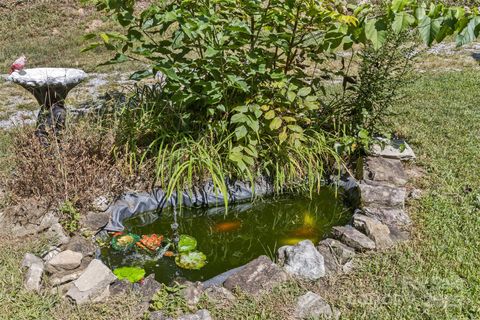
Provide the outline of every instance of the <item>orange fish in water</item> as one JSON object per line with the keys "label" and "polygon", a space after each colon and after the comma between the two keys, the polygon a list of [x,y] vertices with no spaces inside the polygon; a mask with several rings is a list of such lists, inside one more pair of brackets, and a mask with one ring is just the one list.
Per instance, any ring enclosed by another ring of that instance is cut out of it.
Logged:
{"label": "orange fish in water", "polygon": [[240,228],[241,226],[241,222],[239,221],[224,221],[226,222],[221,222],[214,225],[213,230],[216,232],[229,232],[234,231]]}

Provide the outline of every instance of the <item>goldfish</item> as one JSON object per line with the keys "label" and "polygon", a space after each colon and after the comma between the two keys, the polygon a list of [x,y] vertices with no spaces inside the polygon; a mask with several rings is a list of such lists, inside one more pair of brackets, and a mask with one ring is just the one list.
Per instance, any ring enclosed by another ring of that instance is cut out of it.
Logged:
{"label": "goldfish", "polygon": [[241,226],[241,222],[239,221],[224,221],[226,222],[221,222],[214,225],[213,230],[216,232],[229,232],[234,231],[240,228]]}

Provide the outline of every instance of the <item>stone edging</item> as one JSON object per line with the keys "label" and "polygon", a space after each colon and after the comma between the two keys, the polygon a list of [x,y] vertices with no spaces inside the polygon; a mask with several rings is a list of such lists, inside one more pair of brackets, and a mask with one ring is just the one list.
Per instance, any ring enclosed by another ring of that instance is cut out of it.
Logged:
{"label": "stone edging", "polygon": [[[202,294],[219,303],[232,302],[235,298],[231,291],[240,290],[254,296],[259,296],[292,277],[305,280],[312,281],[331,275],[352,272],[354,256],[359,252],[378,251],[390,248],[397,243],[408,239],[411,221],[405,210],[407,176],[402,161],[414,160],[415,156],[411,148],[404,142],[395,141],[383,148],[376,146],[372,147],[372,155],[365,158],[358,187],[361,201],[348,225],[333,227],[332,238],[323,239],[316,247],[310,240],[305,240],[294,246],[286,246],[279,248],[277,255],[277,264],[265,256],[261,256],[245,265],[226,272],[202,283],[188,283],[183,291],[188,305],[194,310]],[[28,269],[25,280],[25,287],[30,290],[39,291],[42,277],[45,269],[52,275],[49,280],[57,292],[68,297],[77,303],[94,302],[102,301],[111,294],[116,294],[132,288],[143,295],[142,310],[147,311],[152,296],[161,286],[151,275],[144,280],[143,284],[131,284],[117,280],[110,269],[99,260],[94,258],[94,248],[91,242],[82,237],[78,236],[71,239],[62,249],[54,248],[41,259],[31,254],[25,256],[21,266]],[[295,315],[299,319],[315,317],[338,318],[339,313],[318,295],[312,292],[308,292],[297,300]],[[201,310],[194,314],[177,319],[212,319],[207,310]],[[150,313],[150,319],[166,319],[160,311]]]}

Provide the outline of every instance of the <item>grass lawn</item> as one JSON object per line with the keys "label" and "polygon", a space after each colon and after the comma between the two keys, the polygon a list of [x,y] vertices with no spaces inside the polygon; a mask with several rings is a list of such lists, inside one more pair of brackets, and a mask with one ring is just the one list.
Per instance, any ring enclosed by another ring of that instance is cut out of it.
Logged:
{"label": "grass lawn", "polygon": [[[307,289],[315,290],[341,310],[343,319],[480,319],[480,178],[480,94],[479,88],[480,76],[477,72],[455,72],[425,73],[405,91],[405,98],[397,105],[396,128],[413,146],[418,156],[417,163],[426,170],[425,176],[414,182],[415,186],[424,189],[422,199],[410,202],[409,209],[415,224],[413,240],[384,254],[363,256],[355,273],[330,280],[322,285],[290,284],[259,301],[243,297],[230,309],[212,309],[213,315],[219,319],[287,319],[295,297]],[[18,244],[5,240],[0,247],[0,319],[35,319],[39,316],[43,319],[82,319],[88,317],[98,319],[130,318],[134,309],[127,303],[121,306],[94,305],[76,309],[49,293],[39,296],[25,292],[22,288],[22,276],[18,268],[23,254],[34,243]]]}

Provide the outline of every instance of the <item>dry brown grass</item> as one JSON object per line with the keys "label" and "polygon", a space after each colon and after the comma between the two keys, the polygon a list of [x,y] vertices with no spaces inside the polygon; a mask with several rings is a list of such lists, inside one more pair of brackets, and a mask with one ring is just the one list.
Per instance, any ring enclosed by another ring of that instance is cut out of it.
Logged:
{"label": "dry brown grass", "polygon": [[58,142],[51,134],[50,145],[46,148],[34,134],[34,129],[27,127],[13,131],[11,137],[10,163],[12,168],[6,179],[7,190],[14,202],[20,202],[26,199],[33,198],[41,199],[47,207],[52,207],[67,200],[75,204],[78,209],[88,210],[89,205],[94,198],[100,195],[119,195],[127,186],[132,186],[137,178],[128,173],[120,159],[115,159],[112,155],[114,144],[114,136],[111,130],[96,124],[82,121],[65,129]]}

